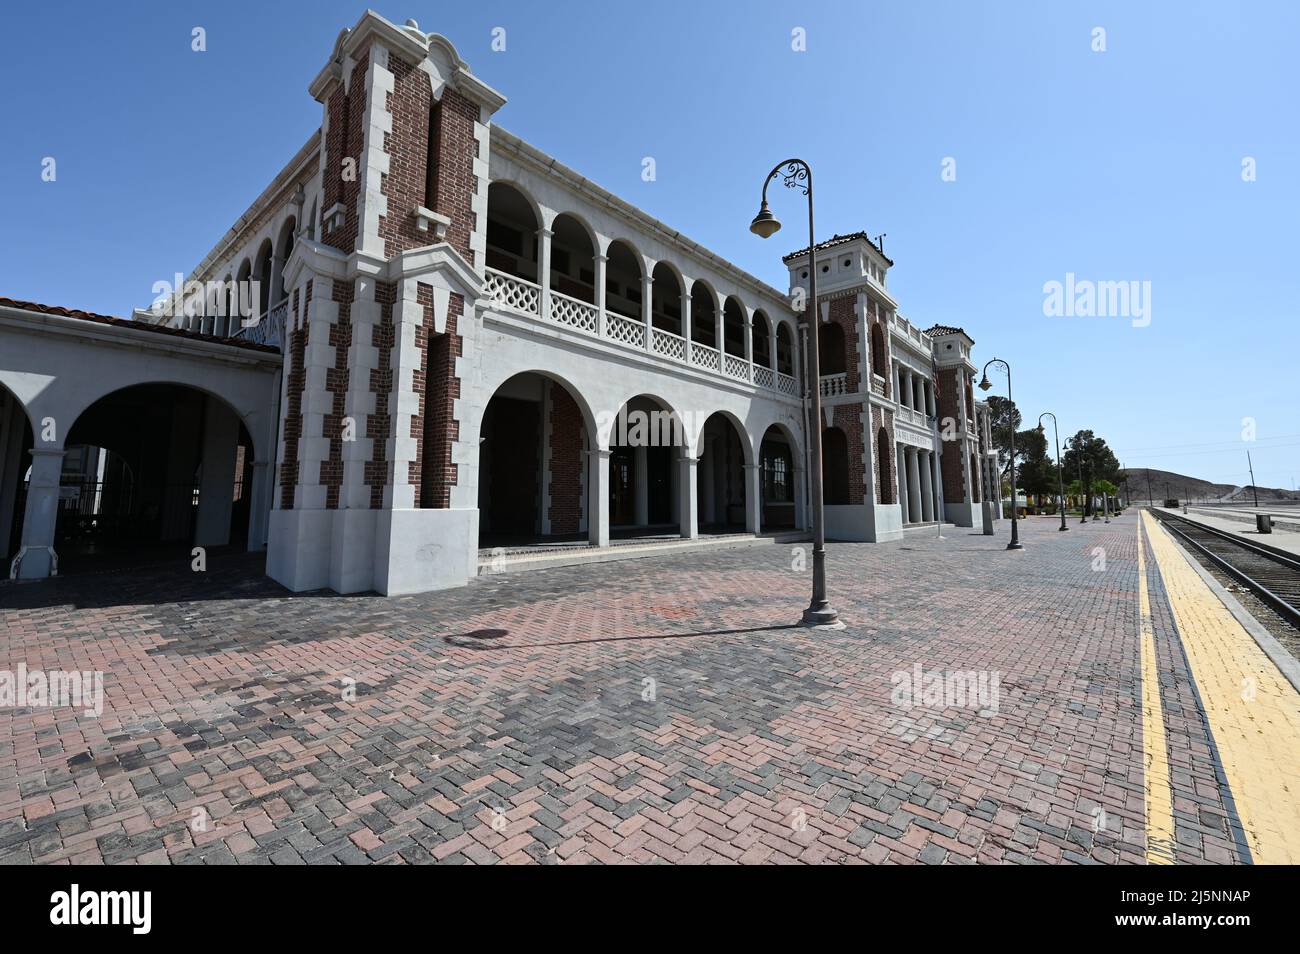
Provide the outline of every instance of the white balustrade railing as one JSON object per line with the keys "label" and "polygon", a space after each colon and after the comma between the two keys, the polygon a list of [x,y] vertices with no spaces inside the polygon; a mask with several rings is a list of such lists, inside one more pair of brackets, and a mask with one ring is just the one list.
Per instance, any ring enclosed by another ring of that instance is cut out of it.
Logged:
{"label": "white balustrade railing", "polygon": [[637,347],[644,347],[645,325],[613,312],[607,312],[606,319],[606,336],[616,341]]}
{"label": "white balustrade railing", "polygon": [[[684,337],[658,328],[651,328],[649,346],[654,353],[738,380],[752,381],[756,386],[797,397],[799,392],[797,379],[793,376],[698,343],[688,343]],[[535,317],[542,316],[543,293],[540,286],[525,279],[486,267],[484,289],[485,297],[511,310]],[[593,335],[601,334],[599,309],[594,305],[552,290],[549,294],[549,321]],[[647,344],[645,323],[606,309],[603,337],[645,351]],[[845,374],[822,377],[822,395],[846,393]],[[271,312],[278,320],[264,323],[274,327],[272,343],[278,344],[287,304],[287,300]]]}
{"label": "white balustrade railing", "polygon": [[541,290],[539,286],[520,278],[486,267],[485,291],[488,297],[501,304],[518,311],[533,315],[540,315]]}
{"label": "white balustrade railing", "polygon": [[558,292],[552,292],[550,316],[551,320],[590,333],[596,333],[598,321],[598,309],[594,306]]}
{"label": "white balustrade railing", "polygon": [[253,343],[281,347],[284,339],[283,331],[288,310],[288,297],[270,309],[269,313],[260,317],[252,324],[245,326],[239,317],[230,317],[229,322],[236,327],[231,336]]}
{"label": "white balustrade railing", "polygon": [[656,328],[653,332],[653,349],[656,353],[680,360],[685,360],[686,352],[685,339],[678,335]]}
{"label": "white balustrade railing", "polygon": [[848,387],[847,371],[835,374],[822,375],[820,379],[820,394],[824,397],[831,397],[850,393]]}
{"label": "white balustrade railing", "polygon": [[711,371],[721,371],[721,362],[720,355],[717,349],[693,342],[691,349],[691,363]]}
{"label": "white balustrade railing", "polygon": [[901,405],[898,408],[899,417],[904,421],[919,427],[925,427],[927,422],[926,415],[921,411]]}

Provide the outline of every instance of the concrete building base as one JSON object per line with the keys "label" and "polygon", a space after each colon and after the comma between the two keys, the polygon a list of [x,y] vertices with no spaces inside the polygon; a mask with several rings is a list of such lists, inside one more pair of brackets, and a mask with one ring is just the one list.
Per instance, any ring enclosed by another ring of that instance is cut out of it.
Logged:
{"label": "concrete building base", "polygon": [[340,593],[378,592],[388,596],[463,586],[477,571],[478,509],[405,509],[401,510],[274,510],[271,514],[271,531],[267,554],[267,574],[289,589],[298,592],[328,588]]}
{"label": "concrete building base", "polygon": [[475,509],[415,509],[374,511],[378,516],[375,541],[374,589],[385,595],[398,595],[463,586],[477,573],[479,510]]}
{"label": "concrete building base", "polygon": [[847,542],[883,542],[903,539],[903,528],[901,510],[898,504],[853,504],[849,505],[828,505],[824,507],[826,539]]}
{"label": "concrete building base", "polygon": [[980,503],[964,502],[962,503],[948,503],[944,505],[946,521],[960,527],[968,527],[982,532],[984,525],[984,521]]}

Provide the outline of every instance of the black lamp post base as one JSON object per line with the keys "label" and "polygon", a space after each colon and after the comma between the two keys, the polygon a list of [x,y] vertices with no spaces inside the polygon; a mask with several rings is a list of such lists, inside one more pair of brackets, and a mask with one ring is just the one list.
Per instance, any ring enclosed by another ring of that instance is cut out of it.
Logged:
{"label": "black lamp post base", "polygon": [[1022,544],[1017,541],[1008,544],[1006,548],[1008,550],[1023,550],[1024,548]]}
{"label": "black lamp post base", "polygon": [[1062,523],[1062,525],[1057,529],[1060,531],[1067,531],[1070,529],[1067,524]]}
{"label": "black lamp post base", "polygon": [[837,611],[827,606],[823,608],[815,609],[811,606],[804,610],[800,623],[801,626],[831,629],[843,629],[847,626],[839,617]]}

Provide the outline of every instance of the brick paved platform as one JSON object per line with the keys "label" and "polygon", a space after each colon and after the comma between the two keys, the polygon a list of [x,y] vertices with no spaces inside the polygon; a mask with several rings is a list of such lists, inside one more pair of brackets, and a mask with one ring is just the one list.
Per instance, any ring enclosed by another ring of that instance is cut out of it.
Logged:
{"label": "brick paved platform", "polygon": [[[832,545],[829,557],[832,600],[851,625],[838,633],[790,627],[806,602],[810,574],[792,569],[794,547],[770,546],[479,578],[463,590],[396,598],[287,595],[248,557],[210,560],[208,573],[153,569],[0,587],[0,668],[104,670],[105,708],[98,718],[70,708],[0,708],[0,862],[280,863],[705,862],[1147,862],[1149,855],[1143,680],[1136,515],[1059,533],[1050,517],[1022,523],[1025,552],[1007,553],[1004,539],[960,531],[888,545]],[[1149,654],[1158,677],[1172,861],[1233,863],[1252,857],[1169,606],[1157,558],[1147,552]],[[900,690],[919,665],[922,673],[997,675],[997,696],[905,699]]]}

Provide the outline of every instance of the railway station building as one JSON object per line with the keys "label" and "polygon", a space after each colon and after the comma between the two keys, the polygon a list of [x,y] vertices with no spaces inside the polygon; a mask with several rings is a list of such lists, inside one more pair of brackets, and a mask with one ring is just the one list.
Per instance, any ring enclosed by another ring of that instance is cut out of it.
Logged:
{"label": "railway station building", "polygon": [[[809,280],[809,249],[785,255],[786,289],[766,284],[497,125],[506,98],[477,77],[446,38],[368,13],[341,34],[308,88],[320,111],[320,126],[174,293],[125,319],[0,298],[0,550],[14,579],[46,578],[77,553],[125,554],[131,547],[234,547],[266,551],[266,572],[289,589],[401,594],[462,585],[488,565],[524,564],[540,552],[589,560],[633,544],[799,538],[809,528],[808,434],[821,429],[827,537],[833,540],[886,542],[943,521],[977,529],[994,516],[998,482],[987,407],[974,400],[974,340],[957,324],[913,324],[887,289],[893,262],[865,232],[834,236],[813,250],[819,296],[815,316],[790,307]],[[804,374],[808,320],[819,320],[820,380]],[[823,419],[809,420],[810,388],[821,391]]]}

